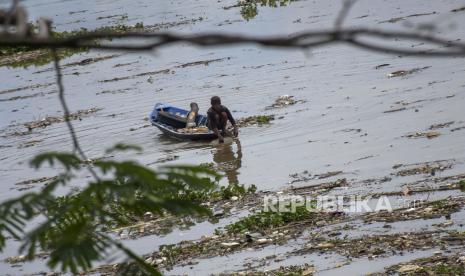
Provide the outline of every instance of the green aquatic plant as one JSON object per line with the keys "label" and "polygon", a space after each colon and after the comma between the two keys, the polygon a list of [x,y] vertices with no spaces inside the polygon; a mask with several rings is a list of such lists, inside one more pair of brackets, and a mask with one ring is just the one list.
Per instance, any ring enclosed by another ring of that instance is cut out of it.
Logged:
{"label": "green aquatic plant", "polygon": [[300,221],[312,218],[315,213],[310,211],[304,206],[298,206],[294,212],[284,212],[262,211],[248,216],[243,218],[236,222],[228,225],[225,228],[226,231],[231,234],[235,234],[247,232],[251,232],[260,231],[266,229],[271,229],[277,227],[282,226],[291,222]]}
{"label": "green aquatic plant", "polygon": [[[38,252],[48,252],[47,264],[52,269],[58,268],[63,272],[70,272],[74,274],[91,269],[95,262],[104,260],[108,255],[111,248],[121,250],[127,257],[132,269],[136,266],[142,274],[155,275],[159,274],[155,267],[147,263],[107,232],[108,228],[117,224],[125,224],[134,217],[142,217],[147,211],[162,217],[167,214],[177,216],[207,216],[211,215],[209,210],[183,196],[194,191],[209,191],[215,189],[217,174],[208,169],[197,166],[163,166],[156,171],[132,161],[96,161],[91,164],[95,177],[79,190],[59,196],[57,190],[67,186],[77,173],[88,166],[79,157],[72,153],[49,152],[38,155],[29,163],[35,168],[41,168],[44,164],[64,170],[61,174],[39,191],[26,193],[16,198],[10,199],[0,204],[0,251],[5,248],[7,239],[11,237],[21,242],[20,252],[24,254],[26,260],[33,260]],[[106,152],[126,150],[137,148],[118,145]],[[26,230],[33,220],[40,222],[31,230]]]}
{"label": "green aquatic plant", "polygon": [[274,7],[286,6],[293,2],[298,0],[245,0],[247,1],[242,1],[237,5],[241,6],[241,13],[242,17],[248,21],[248,20],[252,19],[257,16],[258,12],[258,5],[263,6]]}
{"label": "green aquatic plant", "polygon": [[462,265],[456,265],[442,264],[438,264],[432,267],[425,267],[421,270],[426,271],[424,270],[429,271],[435,274],[436,275],[465,275],[465,267]]}

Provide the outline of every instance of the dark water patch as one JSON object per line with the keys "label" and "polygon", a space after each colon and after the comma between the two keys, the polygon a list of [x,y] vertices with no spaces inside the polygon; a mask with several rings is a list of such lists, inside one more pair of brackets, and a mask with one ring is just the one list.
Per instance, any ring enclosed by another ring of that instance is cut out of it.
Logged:
{"label": "dark water patch", "polygon": [[31,85],[22,87],[16,88],[0,91],[0,94],[5,94],[17,92],[27,90],[33,90],[39,88],[45,88],[55,84],[53,81],[52,83],[38,84]]}

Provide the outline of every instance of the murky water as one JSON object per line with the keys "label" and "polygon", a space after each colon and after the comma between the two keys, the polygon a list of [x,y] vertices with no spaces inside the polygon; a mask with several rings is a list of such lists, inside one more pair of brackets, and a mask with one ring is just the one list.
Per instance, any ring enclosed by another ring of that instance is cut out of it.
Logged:
{"label": "murky water", "polygon": [[[454,131],[450,129],[465,126],[463,107],[465,103],[465,70],[462,58],[426,59],[377,54],[338,45],[306,52],[263,48],[247,45],[223,48],[196,48],[182,44],[144,54],[126,53],[88,65],[63,68],[67,99],[72,111],[85,110],[95,107],[103,109],[74,122],[81,144],[90,158],[102,157],[105,149],[118,142],[133,143],[144,147],[144,154],[129,154],[114,157],[135,159],[156,169],[158,160],[174,156],[172,163],[198,164],[204,162],[214,162],[228,168],[222,183],[237,180],[241,183],[257,185],[259,190],[279,190],[289,186],[290,174],[307,170],[315,174],[340,170],[355,184],[359,180],[382,177],[392,173],[392,166],[399,163],[408,164],[445,159],[454,161],[453,169],[442,172],[443,176],[463,173],[465,154],[463,145],[465,129]],[[27,0],[23,2],[32,17],[45,16],[53,19],[58,30],[69,30],[85,27],[91,29],[106,25],[143,23],[147,25],[203,18],[198,21],[171,27],[170,31],[186,33],[218,31],[256,35],[288,34],[308,29],[331,28],[340,6],[340,1],[299,1],[282,8],[260,8],[258,16],[248,22],[242,19],[238,8],[222,9],[236,1],[87,1],[79,0],[59,1]],[[0,201],[20,194],[15,183],[34,178],[55,176],[57,172],[50,167],[35,171],[28,166],[28,160],[37,153],[52,150],[70,150],[71,145],[65,124],[55,124],[44,129],[36,129],[30,135],[11,136],[12,131],[23,131],[23,123],[61,114],[57,98],[54,72],[49,65],[15,69],[0,67]],[[263,114],[275,114],[277,119],[267,126],[242,128],[238,142],[219,146],[208,142],[180,142],[163,136],[153,127],[144,127],[148,114],[158,101],[186,107],[194,99],[205,113],[212,95],[219,95],[236,117]],[[463,38],[465,34],[465,19],[463,13],[450,16],[450,10],[457,7],[457,1],[358,1],[345,21],[348,26],[363,26],[405,30],[416,24],[434,22],[438,25],[437,34],[451,38]],[[352,194],[399,190],[405,182],[421,179],[421,174],[406,178],[397,178],[389,182],[370,185],[354,184],[345,191]],[[439,129],[441,136],[433,139],[404,137],[409,134],[426,131],[431,125],[454,121],[449,128]],[[279,109],[265,110],[277,97],[286,93],[306,102]],[[64,59],[62,65],[92,57],[102,57],[115,54],[91,51]],[[143,238],[143,247],[131,246],[143,253],[158,249],[158,237],[151,236]],[[390,72],[429,67],[409,76],[388,78]],[[379,23],[394,17],[437,12],[429,16],[414,17],[395,23]],[[195,234],[186,234],[189,239],[199,238],[199,233],[211,234],[214,226],[196,227]],[[206,65],[178,67],[186,62],[223,59]],[[152,75],[150,82],[147,77],[135,75],[169,68],[169,73]],[[17,269],[1,262],[2,272],[19,273]],[[169,239],[171,243],[187,238],[180,234]],[[10,247],[0,258],[16,254]],[[12,98],[36,94],[43,93],[32,98],[16,99]],[[242,267],[238,258],[231,268]],[[41,85],[12,92],[7,90]],[[384,112],[402,107],[406,109],[396,112]],[[118,81],[103,81],[122,77],[129,77]],[[189,273],[188,267],[175,272]],[[382,68],[374,69],[379,64],[390,64]],[[9,1],[1,0],[3,8]],[[221,258],[216,264],[227,262]],[[215,266],[219,273],[223,266]]]}

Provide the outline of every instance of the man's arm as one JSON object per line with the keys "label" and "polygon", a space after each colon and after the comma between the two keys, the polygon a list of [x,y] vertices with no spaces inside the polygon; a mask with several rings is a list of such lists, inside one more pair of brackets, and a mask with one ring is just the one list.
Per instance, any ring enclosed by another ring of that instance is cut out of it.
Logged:
{"label": "man's arm", "polygon": [[234,128],[234,136],[237,137],[238,135],[238,129],[235,121],[231,113],[228,108],[225,107],[225,109],[228,119],[231,123]]}
{"label": "man's arm", "polygon": [[227,115],[228,119],[234,127],[236,127],[236,123],[231,113],[228,108],[225,107],[225,111]]}

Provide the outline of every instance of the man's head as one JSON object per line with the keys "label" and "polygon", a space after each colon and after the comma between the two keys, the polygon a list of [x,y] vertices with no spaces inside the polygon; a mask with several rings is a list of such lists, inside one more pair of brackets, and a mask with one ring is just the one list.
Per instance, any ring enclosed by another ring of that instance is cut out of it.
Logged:
{"label": "man's head", "polygon": [[198,104],[194,102],[191,102],[190,105],[191,111],[193,111],[198,112],[199,110]]}
{"label": "man's head", "polygon": [[220,97],[216,96],[213,96],[211,99],[211,106],[215,109],[219,108],[221,105],[221,101]]}

